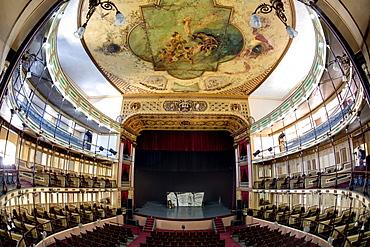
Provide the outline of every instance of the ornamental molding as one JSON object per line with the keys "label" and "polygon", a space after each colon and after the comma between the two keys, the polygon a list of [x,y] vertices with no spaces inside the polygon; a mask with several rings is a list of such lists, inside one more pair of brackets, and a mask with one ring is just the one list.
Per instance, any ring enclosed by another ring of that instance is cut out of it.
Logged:
{"label": "ornamental molding", "polygon": [[148,115],[136,115],[131,117],[125,122],[123,127],[126,133],[138,136],[142,130],[178,130],[187,131],[185,130],[194,131],[229,131],[233,137],[242,133],[249,133],[249,124],[243,119],[237,116],[231,115],[212,115],[198,114],[194,115],[174,114],[162,114]]}
{"label": "ornamental molding", "polygon": [[175,111],[184,113],[191,112],[199,112],[206,111],[208,107],[206,102],[204,101],[181,100],[180,100],[178,101],[166,101],[163,103],[163,107],[165,111]]}

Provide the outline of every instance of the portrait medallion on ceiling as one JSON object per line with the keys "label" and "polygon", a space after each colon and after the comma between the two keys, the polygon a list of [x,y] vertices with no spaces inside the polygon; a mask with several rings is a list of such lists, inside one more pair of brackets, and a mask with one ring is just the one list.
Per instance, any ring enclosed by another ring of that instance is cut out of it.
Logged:
{"label": "portrait medallion on ceiling", "polygon": [[[210,93],[242,95],[248,95],[264,80],[281,59],[290,43],[283,24],[273,14],[261,17],[263,24],[262,28],[256,29],[249,26],[249,19],[254,10],[263,1],[257,0],[250,0],[246,1],[234,0],[215,1],[211,0],[165,0],[160,1],[140,0],[133,1],[121,0],[114,0],[115,4],[128,20],[124,26],[113,26],[114,15],[113,11],[108,11],[97,8],[95,13],[90,20],[83,40],[85,47],[100,70],[124,94],[151,93],[171,93],[175,92],[188,93]],[[84,0],[81,6],[81,22],[83,22],[88,8],[88,1]],[[285,13],[291,21],[290,0],[285,3]]]}

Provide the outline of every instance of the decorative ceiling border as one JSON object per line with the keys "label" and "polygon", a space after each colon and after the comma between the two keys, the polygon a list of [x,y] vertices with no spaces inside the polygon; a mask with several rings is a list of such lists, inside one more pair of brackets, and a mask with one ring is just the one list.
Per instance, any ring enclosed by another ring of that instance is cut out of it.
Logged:
{"label": "decorative ceiling border", "polygon": [[230,115],[192,114],[137,114],[127,119],[124,124],[124,129],[128,132],[136,136],[140,135],[140,132],[144,130],[172,130],[205,131],[229,131],[232,137],[240,133],[248,132],[249,124],[241,118],[237,116]]}

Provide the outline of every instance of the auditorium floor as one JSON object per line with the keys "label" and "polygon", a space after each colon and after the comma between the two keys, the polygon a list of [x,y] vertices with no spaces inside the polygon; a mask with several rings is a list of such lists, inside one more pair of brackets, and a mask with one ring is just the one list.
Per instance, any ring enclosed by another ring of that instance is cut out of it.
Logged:
{"label": "auditorium floor", "polygon": [[176,207],[171,209],[167,208],[165,203],[157,202],[148,202],[141,208],[137,208],[137,213],[141,215],[157,217],[161,218],[178,219],[200,219],[217,217],[231,214],[231,210],[224,206],[224,205],[217,202],[213,202],[205,203],[205,207]]}

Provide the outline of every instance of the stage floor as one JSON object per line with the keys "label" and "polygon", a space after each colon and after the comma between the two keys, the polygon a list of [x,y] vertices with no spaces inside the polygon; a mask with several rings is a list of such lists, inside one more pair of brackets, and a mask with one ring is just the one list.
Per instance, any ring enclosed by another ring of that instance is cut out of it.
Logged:
{"label": "stage floor", "polygon": [[177,219],[200,219],[217,217],[224,216],[232,214],[230,209],[229,209],[222,204],[220,204],[217,202],[211,202],[205,203],[205,207],[176,207],[171,209],[166,207],[166,203],[156,202],[148,202],[141,208],[137,208],[137,214],[147,216],[151,216],[160,218]]}

